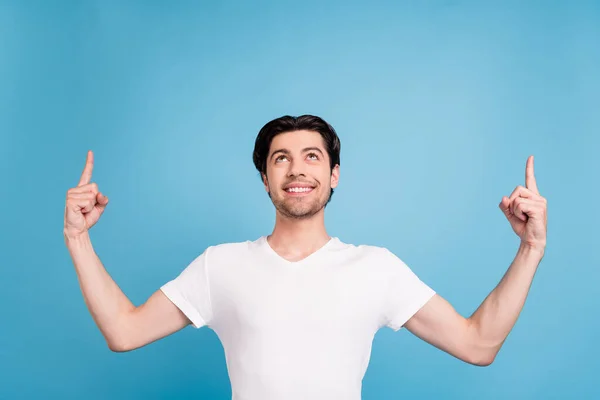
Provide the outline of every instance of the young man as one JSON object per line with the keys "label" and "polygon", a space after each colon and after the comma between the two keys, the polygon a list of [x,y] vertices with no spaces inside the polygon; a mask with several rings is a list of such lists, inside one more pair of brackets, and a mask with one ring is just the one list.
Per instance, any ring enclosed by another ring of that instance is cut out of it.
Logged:
{"label": "young man", "polygon": [[518,186],[509,197],[503,197],[499,206],[522,241],[516,256],[500,283],[469,319],[459,315],[449,303],[422,281],[396,256],[383,247],[349,244],[328,235],[324,222],[324,211],[339,181],[340,141],[333,128],[319,117],[306,115],[295,118],[287,116],[270,121],[261,129],[256,140],[253,159],[268,194],[276,209],[276,222],[272,233],[252,241],[214,245],[207,248],[174,279],[166,283],[139,307],[133,305],[107,273],[93,250],[88,231],[98,220],[109,201],[92,181],[93,155],[90,151],[79,185],[67,192],[64,233],[66,242],[75,266],[86,304],[112,351],[133,350],[173,333],[190,324],[197,328],[208,326],[216,332],[224,347],[234,400],[302,399],[360,399],[362,382],[370,356],[372,340],[378,329],[385,326],[398,330],[403,326],[423,340],[468,363],[484,366],[492,362],[518,317],[546,245],[546,200],[538,193],[533,171],[533,157],[528,158],[526,168],[526,187]]}

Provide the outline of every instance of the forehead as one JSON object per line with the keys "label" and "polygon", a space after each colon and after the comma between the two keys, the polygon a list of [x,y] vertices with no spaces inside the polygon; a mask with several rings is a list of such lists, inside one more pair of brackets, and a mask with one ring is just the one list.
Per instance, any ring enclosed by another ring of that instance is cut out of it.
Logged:
{"label": "forehead", "polygon": [[325,153],[324,141],[320,133],[315,131],[301,130],[297,131],[287,132],[276,135],[272,140],[270,148],[270,153],[279,149],[284,148],[288,149],[291,151],[298,151],[306,147],[318,147]]}

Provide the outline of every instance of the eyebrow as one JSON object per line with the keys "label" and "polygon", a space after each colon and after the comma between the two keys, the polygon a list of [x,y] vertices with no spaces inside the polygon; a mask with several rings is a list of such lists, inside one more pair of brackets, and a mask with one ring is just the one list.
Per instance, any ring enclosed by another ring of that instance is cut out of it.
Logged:
{"label": "eyebrow", "polygon": [[[278,153],[282,153],[288,155],[291,153],[289,149],[283,148],[282,148],[275,151],[271,154],[270,160]],[[307,147],[303,149],[302,148],[302,153],[304,153],[310,151],[315,151],[319,152],[322,156],[324,156],[322,150],[317,147]]]}

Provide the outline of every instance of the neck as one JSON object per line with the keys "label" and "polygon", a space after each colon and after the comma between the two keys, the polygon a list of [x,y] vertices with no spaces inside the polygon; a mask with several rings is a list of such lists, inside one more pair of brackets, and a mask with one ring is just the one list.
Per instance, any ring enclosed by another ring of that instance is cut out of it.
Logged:
{"label": "neck", "polygon": [[284,216],[277,212],[276,217],[276,221],[273,232],[268,238],[269,243],[274,247],[291,252],[299,252],[318,249],[329,241],[330,237],[327,233],[324,222],[324,210],[322,210],[308,219],[295,219]]}

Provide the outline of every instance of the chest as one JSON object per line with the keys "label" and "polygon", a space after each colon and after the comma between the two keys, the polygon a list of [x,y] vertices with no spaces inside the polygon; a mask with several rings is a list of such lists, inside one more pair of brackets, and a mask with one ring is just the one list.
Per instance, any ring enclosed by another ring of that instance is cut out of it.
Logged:
{"label": "chest", "polygon": [[381,290],[382,284],[376,275],[370,274],[367,266],[358,264],[335,264],[298,267],[264,265],[248,263],[229,270],[226,274],[220,272],[211,284],[213,292],[211,295],[216,327],[233,327],[237,330],[248,333],[264,330],[283,332],[287,329],[296,331],[315,332],[367,329],[375,329],[380,320],[383,295]]}

